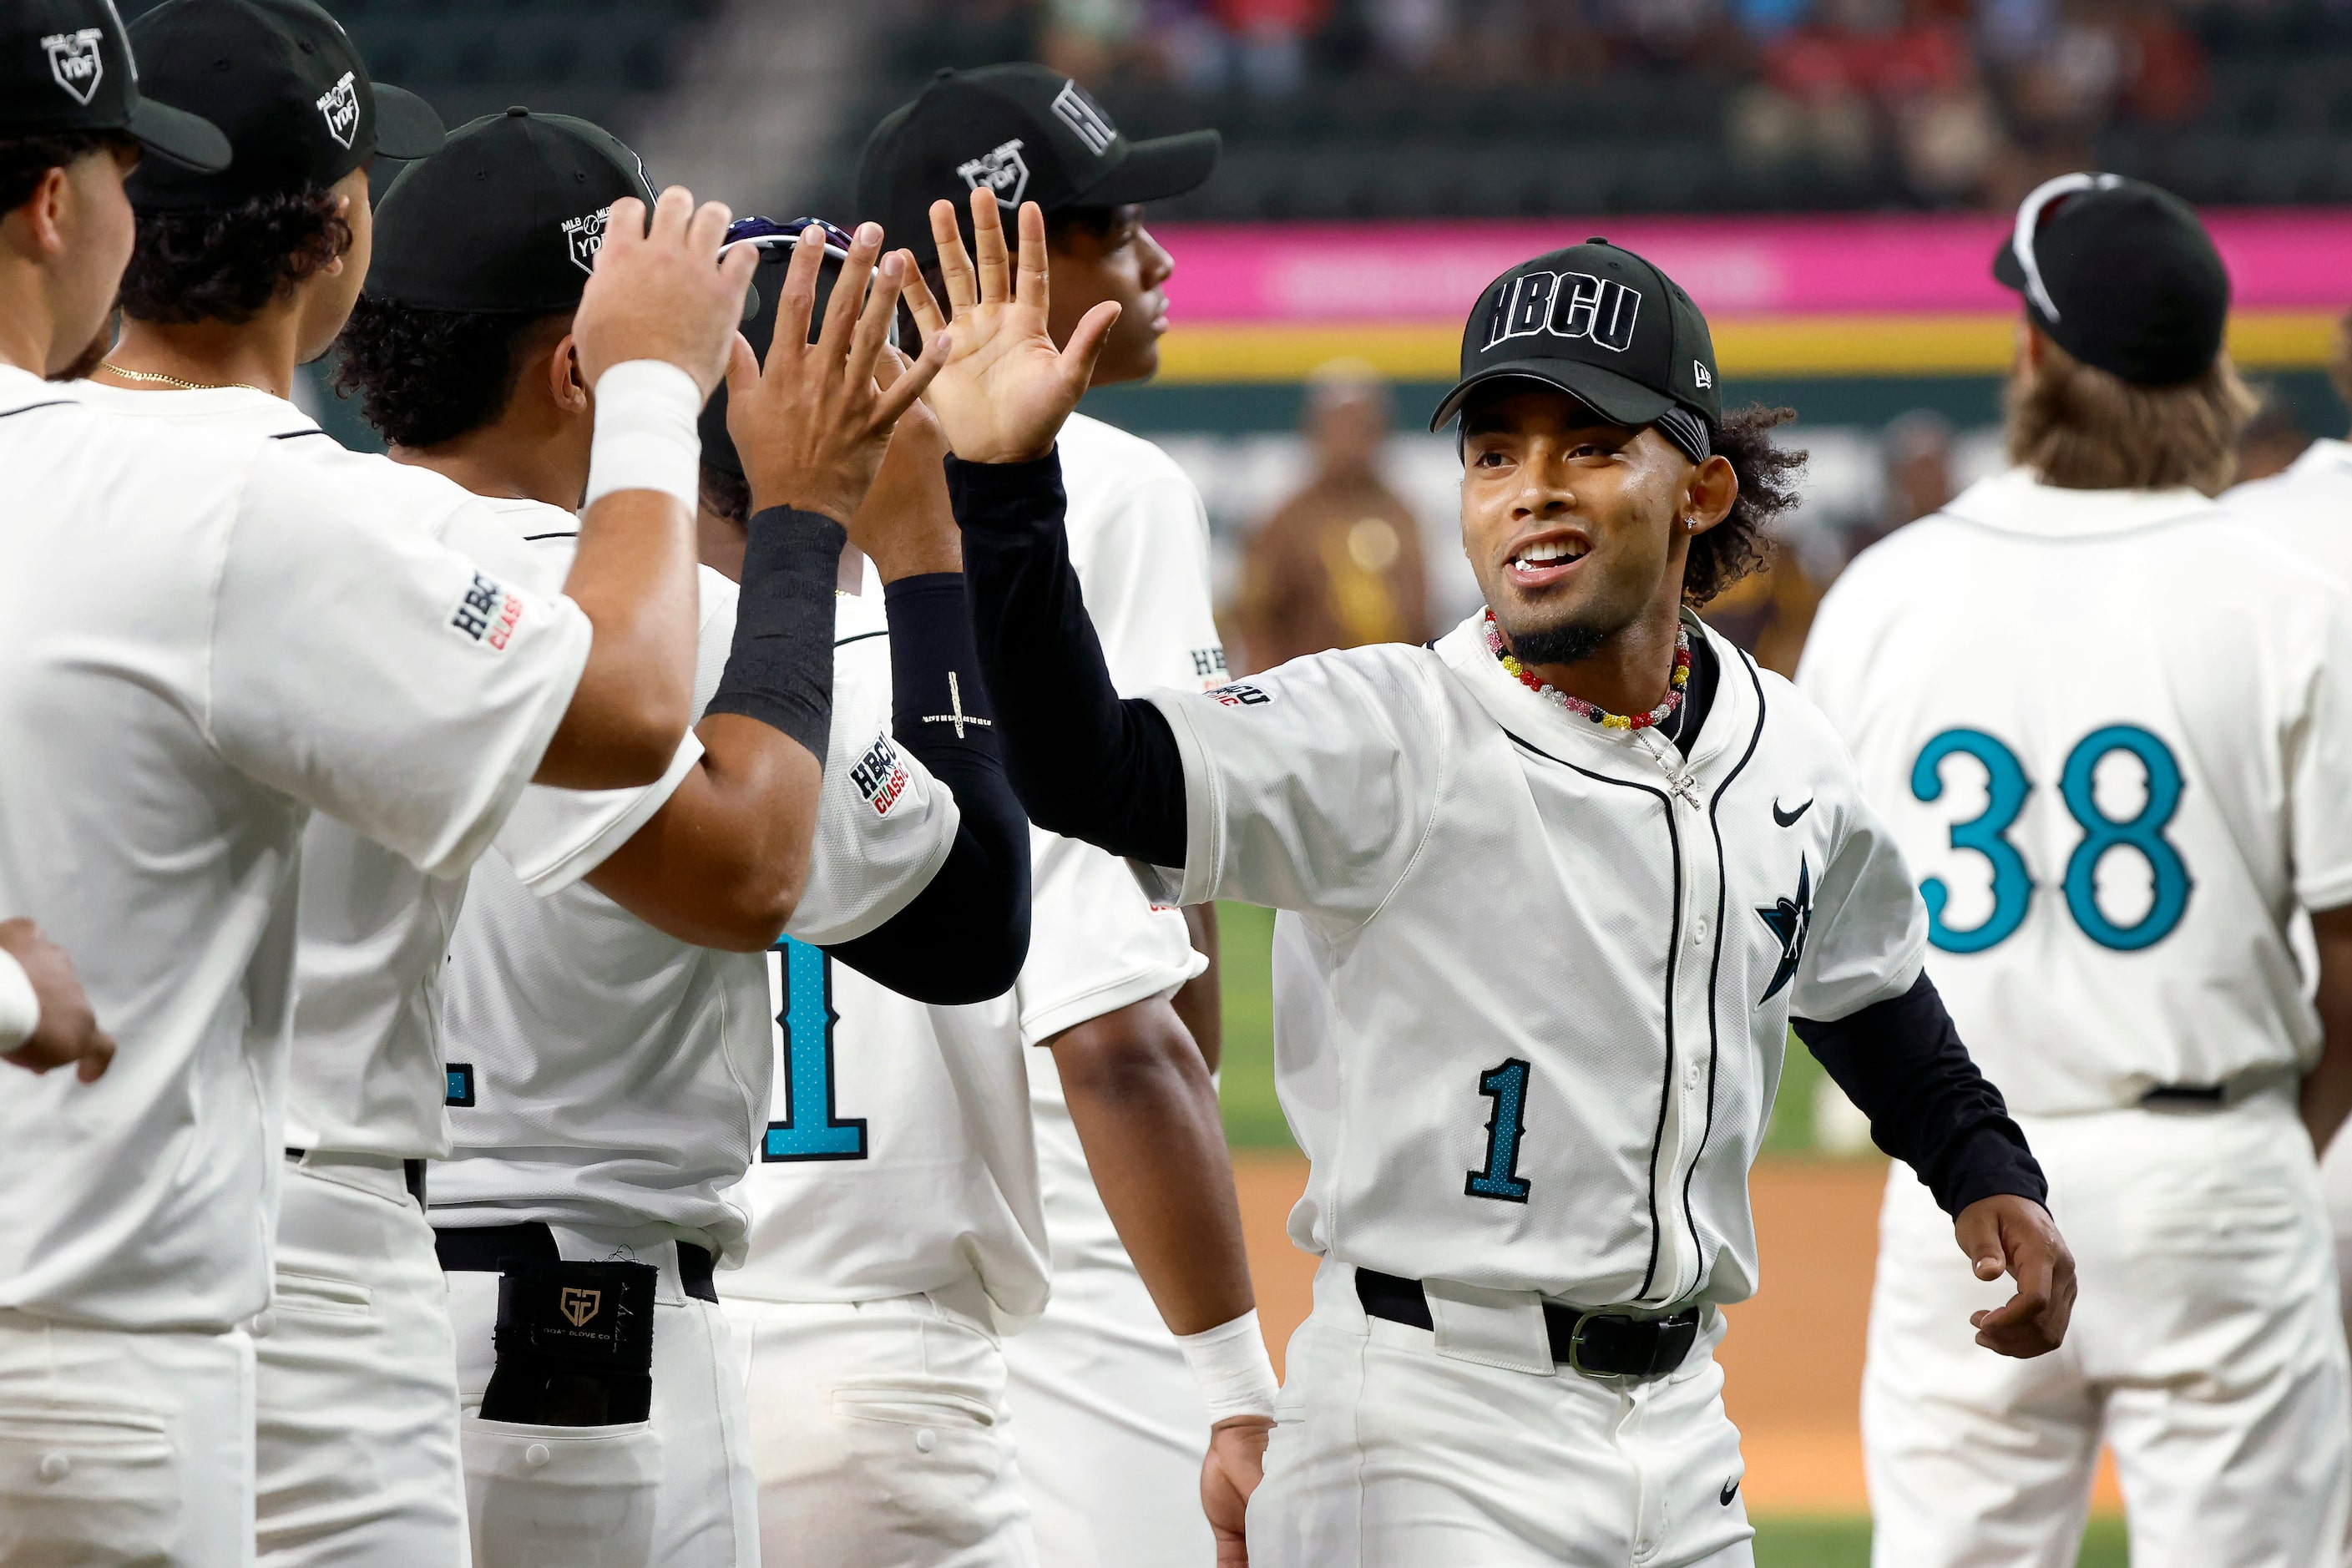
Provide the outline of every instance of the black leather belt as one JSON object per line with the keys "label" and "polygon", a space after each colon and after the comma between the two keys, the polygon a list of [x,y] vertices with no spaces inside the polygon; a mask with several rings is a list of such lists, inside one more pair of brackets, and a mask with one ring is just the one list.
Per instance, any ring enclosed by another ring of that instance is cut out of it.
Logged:
{"label": "black leather belt", "polygon": [[[426,1174],[428,1162],[423,1159],[404,1159],[402,1164],[404,1182],[406,1191],[421,1210],[430,1212],[427,1201]],[[309,1150],[288,1146],[283,1152],[289,1160],[300,1161],[306,1157]]]}
{"label": "black leather belt", "polygon": [[[436,1254],[445,1272],[501,1272],[511,1263],[553,1263],[561,1260],[558,1247],[548,1226],[542,1222],[526,1222],[498,1226],[436,1229]],[[687,1295],[715,1304],[719,1300],[713,1279],[715,1258],[708,1249],[681,1240],[676,1244],[682,1286]]]}
{"label": "black leather belt", "polygon": [[2229,1090],[2227,1084],[2207,1085],[2158,1085],[2143,1093],[2140,1103],[2144,1106],[2201,1106],[2221,1107],[2228,1101]]}
{"label": "black leather belt", "polygon": [[[1643,1319],[1617,1313],[1584,1312],[1547,1301],[1542,1305],[1552,1359],[1587,1375],[1651,1380],[1669,1374],[1682,1364],[1696,1343],[1704,1310],[1695,1308],[1661,1319]],[[1360,1304],[1370,1316],[1429,1331],[1434,1324],[1422,1282],[1358,1268],[1355,1285]]]}

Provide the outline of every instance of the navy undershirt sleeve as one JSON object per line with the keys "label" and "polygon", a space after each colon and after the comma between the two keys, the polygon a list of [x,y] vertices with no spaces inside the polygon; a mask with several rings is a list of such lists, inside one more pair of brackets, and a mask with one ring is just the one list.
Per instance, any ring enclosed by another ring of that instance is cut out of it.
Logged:
{"label": "navy undershirt sleeve", "polygon": [[1883,1152],[1911,1165],[1945,1213],[1953,1215],[1984,1197],[2012,1194],[2046,1205],[2048,1183],[1998,1090],[1977,1068],[1930,979],[1923,973],[1909,992],[1831,1023],[1792,1018],[1794,1030],[1846,1095],[1869,1119],[1873,1141]]}
{"label": "navy undershirt sleeve", "polygon": [[1185,786],[1181,755],[1166,718],[1149,701],[1118,699],[1083,602],[1063,526],[1066,503],[1056,454],[1029,463],[972,464],[946,459],[948,484],[963,542],[980,667],[994,705],[1012,786],[1034,823],[1152,866],[1182,867],[1186,850]]}
{"label": "navy undershirt sleeve", "polygon": [[954,795],[961,820],[951,851],[928,883],[904,909],[872,932],[826,950],[852,968],[908,997],[929,1005],[964,1005],[1000,995],[1012,987],[1026,957],[1031,928],[1029,825],[1003,772],[992,712],[979,675],[964,578],[953,573],[907,577],[885,586],[893,683],[893,736]]}

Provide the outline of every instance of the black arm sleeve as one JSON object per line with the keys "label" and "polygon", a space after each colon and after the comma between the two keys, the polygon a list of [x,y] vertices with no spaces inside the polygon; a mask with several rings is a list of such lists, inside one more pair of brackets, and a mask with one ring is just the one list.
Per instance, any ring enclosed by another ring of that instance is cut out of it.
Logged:
{"label": "black arm sleeve", "polygon": [[950,855],[914,900],[876,931],[827,950],[843,963],[905,996],[930,1005],[961,1005],[985,1000],[1011,989],[1026,957],[1031,925],[1029,826],[1005,776],[990,708],[980,681],[963,577],[940,573],[905,578],[885,586],[893,683],[893,734],[954,795],[960,809],[959,828]]}
{"label": "black arm sleeve", "polygon": [[1869,1118],[1873,1140],[1883,1152],[1911,1165],[1944,1211],[1954,1216],[1982,1197],[2013,1194],[2047,1205],[2047,1182],[2000,1094],[1973,1063],[1932,983],[1924,973],[1907,993],[1831,1023],[1792,1018],[1795,1031],[1852,1101]]}
{"label": "black arm sleeve", "polygon": [[719,681],[705,712],[741,714],[767,724],[803,745],[822,765],[827,754],[831,710],[835,585],[839,556],[846,537],[841,525],[824,515],[779,506],[758,512],[750,521],[733,643]]}
{"label": "black arm sleeve", "polygon": [[962,533],[981,668],[996,708],[1012,784],[1031,818],[1041,826],[1152,865],[1181,868],[1186,861],[1185,792],[1181,759],[1166,718],[1149,702],[1118,698],[1069,561],[1063,522],[1066,502],[1056,454],[1032,462],[992,465],[946,460],[949,489]]}

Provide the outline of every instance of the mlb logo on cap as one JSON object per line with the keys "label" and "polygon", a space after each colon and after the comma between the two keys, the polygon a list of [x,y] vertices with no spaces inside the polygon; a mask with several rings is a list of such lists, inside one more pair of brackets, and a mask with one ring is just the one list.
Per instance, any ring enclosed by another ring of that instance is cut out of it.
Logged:
{"label": "mlb logo on cap", "polygon": [[592,273],[594,258],[603,243],[611,211],[610,205],[593,213],[565,220],[562,226],[567,242],[571,261],[583,272]]}
{"label": "mlb logo on cap", "polygon": [[41,41],[47,54],[51,73],[58,85],[82,105],[89,106],[103,77],[103,61],[100,47],[104,35],[102,29],[94,27],[45,37]]}

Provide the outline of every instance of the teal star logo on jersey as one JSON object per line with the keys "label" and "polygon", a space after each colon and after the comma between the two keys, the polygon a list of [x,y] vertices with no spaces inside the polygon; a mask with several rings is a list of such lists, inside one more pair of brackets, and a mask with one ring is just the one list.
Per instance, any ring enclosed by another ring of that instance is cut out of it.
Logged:
{"label": "teal star logo on jersey", "polygon": [[1801,960],[1811,918],[1811,893],[1809,862],[1801,858],[1800,879],[1794,898],[1783,897],[1769,907],[1758,907],[1756,911],[1780,945],[1781,952],[1768,988],[1759,1001],[1759,1007],[1789,985]]}

